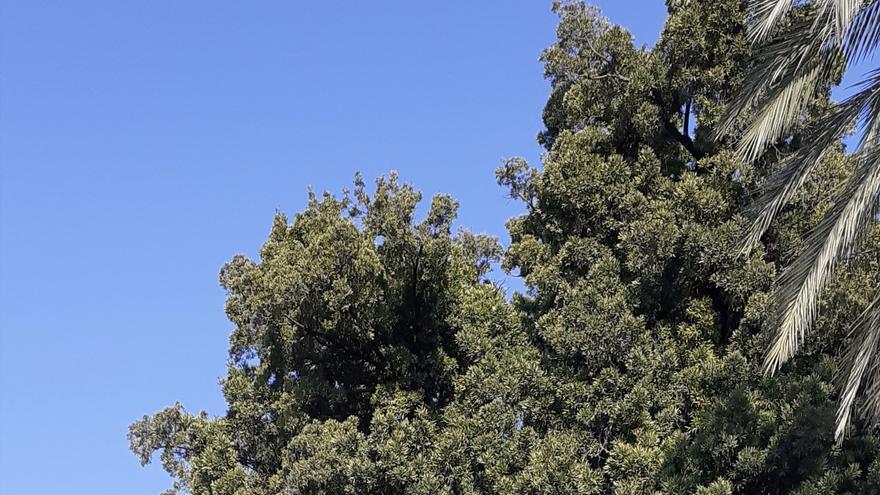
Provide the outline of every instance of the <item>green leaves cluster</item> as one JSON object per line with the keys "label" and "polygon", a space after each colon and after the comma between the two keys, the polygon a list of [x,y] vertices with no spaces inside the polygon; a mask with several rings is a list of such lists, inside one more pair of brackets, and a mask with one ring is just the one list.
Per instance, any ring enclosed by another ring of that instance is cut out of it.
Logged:
{"label": "green leaves cluster", "polygon": [[[424,220],[415,219],[420,194],[391,175],[369,188],[358,178],[351,192],[311,198],[307,208],[289,220],[279,213],[258,262],[237,256],[220,272],[231,322],[229,372],[222,385],[229,410],[220,418],[189,414],[178,404],[131,425],[131,448],[145,464],[156,452],[174,480],[173,490],[199,494],[590,494],[877,493],[880,489],[880,441],[873,430],[856,421],[854,434],[839,447],[834,442],[836,356],[847,341],[846,328],[880,281],[880,231],[844,264],[829,289],[814,335],[798,359],[773,378],[761,375],[761,358],[772,332],[765,327],[769,296],[781,268],[802,250],[804,236],[830,205],[826,189],[849,176],[853,167],[839,149],[827,156],[795,202],[788,205],[761,245],[746,258],[736,255],[744,222],[741,213],[756,182],[772,170],[773,160],[744,166],[725,142],[711,141],[731,92],[741,83],[748,49],[743,37],[744,8],[738,0],[670,2],[666,29],[654,50],[634,47],[631,36],[582,3],[559,3],[558,41],[542,55],[552,90],[544,115],[546,129],[539,137],[547,151],[540,171],[520,159],[507,160],[497,173],[498,183],[525,205],[526,213],[507,222],[511,243],[503,252],[494,238],[452,229],[458,204],[446,196],[435,197]],[[527,291],[509,299],[485,277],[495,262],[525,280]]]}

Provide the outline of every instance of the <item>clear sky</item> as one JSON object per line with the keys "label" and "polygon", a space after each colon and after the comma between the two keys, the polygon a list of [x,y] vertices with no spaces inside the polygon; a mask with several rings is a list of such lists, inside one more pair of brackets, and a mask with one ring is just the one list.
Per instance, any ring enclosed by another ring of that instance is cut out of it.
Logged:
{"label": "clear sky", "polygon": [[[370,179],[394,169],[425,193],[448,192],[461,201],[460,225],[506,238],[503,222],[520,210],[493,181],[501,158],[518,155],[537,162],[541,110],[549,90],[536,57],[554,38],[555,20],[546,1],[415,2],[171,1],[0,1],[0,491],[4,494],[157,494],[170,484],[157,464],[142,470],[127,449],[126,433],[129,422],[179,400],[191,411],[225,412],[217,381],[225,372],[227,336],[231,328],[223,313],[224,294],[216,281],[220,266],[238,252],[256,256],[277,208],[293,214],[305,205],[307,186],[335,191],[350,184],[356,169]],[[606,16],[632,29],[640,43],[654,43],[664,16],[663,0],[606,0]]]}

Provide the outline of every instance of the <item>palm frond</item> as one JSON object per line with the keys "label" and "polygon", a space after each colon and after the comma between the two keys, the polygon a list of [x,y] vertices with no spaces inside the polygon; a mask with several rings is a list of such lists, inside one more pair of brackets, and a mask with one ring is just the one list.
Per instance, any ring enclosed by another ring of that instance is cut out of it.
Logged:
{"label": "palm frond", "polygon": [[[752,134],[750,138],[740,143],[739,150],[747,160],[752,160],[772,142],[786,131],[794,120],[800,116],[803,105],[832,75],[843,55],[838,44],[831,42],[834,38],[833,29],[826,23],[817,23],[813,17],[804,16],[794,20],[792,25],[783,33],[762,46],[748,62],[749,76],[742,87],[728,104],[726,114],[718,129],[719,136],[731,132],[739,118],[754,108],[765,108],[757,121],[753,122],[747,134]],[[799,103],[789,110],[785,108],[785,103],[795,100]],[[778,110],[774,112],[765,111],[770,105]],[[775,130],[771,133],[767,132],[768,127]],[[763,128],[765,132],[756,132]]]}
{"label": "palm frond", "polygon": [[[764,42],[776,33],[779,26],[789,13],[802,3],[797,0],[756,0],[750,4],[750,13],[754,21],[750,33],[753,42],[759,43]],[[871,1],[861,0],[815,0],[809,4],[818,12],[829,15],[833,21],[833,26],[838,34],[843,34],[862,8]]]}
{"label": "palm frond", "polygon": [[753,43],[757,44],[765,42],[774,35],[779,25],[787,15],[797,4],[797,0],[755,0],[749,4],[749,11],[754,23],[751,27],[749,34]]}
{"label": "palm frond", "polygon": [[843,46],[846,53],[849,65],[862,61],[880,45],[880,1],[873,0],[866,3],[850,23],[843,40]]}
{"label": "palm frond", "polygon": [[[780,162],[780,168],[759,188],[757,198],[746,213],[752,221],[742,249],[747,252],[757,244],[782,207],[792,199],[811,171],[853,126],[863,135],[853,155],[857,167],[817,227],[805,240],[805,250],[780,277],[768,323],[778,329],[765,358],[765,373],[772,374],[799,349],[817,314],[819,295],[826,286],[838,262],[862,239],[880,206],[880,71],[873,71],[860,86],[857,93],[821,116],[801,134],[803,146]],[[749,115],[749,124],[739,139],[738,152],[746,161],[755,161],[769,146],[787,136],[800,123],[811,102],[837,80],[841,66],[845,70],[874,53],[880,45],[880,0],[751,0],[749,7],[749,38],[757,50],[747,65],[750,72],[741,90],[733,96],[716,131],[717,136],[733,135],[743,117]],[[880,298],[880,290],[851,329],[851,342],[844,358],[846,378],[842,384],[835,436],[840,442],[850,422],[854,405],[860,391],[866,395],[865,408],[870,419],[880,418]]]}
{"label": "palm frond", "polygon": [[859,154],[857,167],[835,204],[805,241],[805,249],[780,278],[770,319],[770,324],[778,329],[765,359],[765,373],[772,374],[798,350],[817,313],[819,295],[827,284],[838,262],[844,254],[848,252],[875,219],[880,193],[880,146],[873,144]]}
{"label": "palm frond", "polygon": [[846,379],[841,385],[840,403],[838,408],[835,435],[837,442],[841,442],[849,424],[852,414],[852,408],[860,390],[867,384],[867,404],[866,413],[869,418],[876,417],[880,409],[880,362],[877,358],[877,351],[880,346],[880,290],[861,315],[852,325],[850,335],[850,342],[843,358],[844,369],[848,370],[846,375]]}
{"label": "palm frond", "polygon": [[[802,3],[797,0],[755,0],[749,4],[749,11],[752,21],[749,32],[752,42],[756,44],[762,44],[766,42],[778,33],[779,27],[792,11]],[[816,12],[820,14],[816,19],[816,25],[822,24],[832,26],[838,36],[842,36],[846,31],[853,20],[866,4],[866,0],[814,0],[811,4]],[[822,17],[828,17],[831,22],[821,22]]]}
{"label": "palm frond", "polygon": [[833,18],[833,26],[838,37],[842,38],[849,28],[852,21],[858,14],[866,2],[865,0],[821,0],[817,2],[817,9],[821,12],[827,13],[828,17]]}
{"label": "palm frond", "polygon": [[747,161],[755,161],[767,147],[789,131],[791,127],[800,117],[809,103],[813,100],[822,77],[825,72],[823,65],[815,65],[805,72],[795,75],[773,90],[739,141],[737,148],[738,153]]}
{"label": "palm frond", "polygon": [[873,130],[878,122],[876,118],[880,113],[880,71],[875,71],[859,85],[860,91],[822,115],[808,130],[805,139],[806,145],[782,161],[779,170],[771,176],[757,191],[757,198],[744,213],[750,221],[750,226],[745,236],[742,251],[747,254],[760,240],[778,213],[794,196],[809,174],[821,161],[829,149],[844,135],[851,129],[853,124],[861,121],[864,129],[862,147],[867,136],[874,134]]}
{"label": "palm frond", "polygon": [[[815,0],[813,10],[790,20],[791,24],[784,31],[764,41],[749,63],[749,76],[744,85],[728,104],[726,113],[717,132],[721,135],[731,132],[737,120],[754,108],[761,108],[740,140],[738,150],[746,161],[753,161],[771,144],[788,133],[801,116],[806,104],[832,80],[841,66],[850,66],[872,53],[880,44],[880,0]],[[782,2],[757,2],[756,10],[770,9],[769,4],[780,6]]]}

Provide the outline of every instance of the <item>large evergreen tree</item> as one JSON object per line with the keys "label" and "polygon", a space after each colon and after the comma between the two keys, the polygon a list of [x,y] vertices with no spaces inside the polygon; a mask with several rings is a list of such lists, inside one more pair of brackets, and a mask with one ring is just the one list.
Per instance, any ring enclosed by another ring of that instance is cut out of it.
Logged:
{"label": "large evergreen tree", "polygon": [[[316,198],[290,221],[278,215],[258,262],[236,257],[220,272],[232,323],[229,372],[223,384],[229,411],[217,419],[188,413],[178,404],[131,425],[131,447],[145,464],[157,450],[177,489],[196,494],[412,494],[875,493],[880,490],[880,444],[872,429],[856,421],[853,435],[838,447],[833,438],[836,356],[847,341],[846,328],[880,282],[880,231],[846,261],[829,286],[814,338],[802,351],[802,357],[773,377],[761,376],[761,356],[773,332],[765,323],[776,273],[800,254],[807,233],[832,204],[826,188],[852,174],[853,164],[839,146],[827,154],[791,204],[785,207],[763,243],[746,258],[736,255],[750,188],[773,169],[773,158],[744,166],[727,143],[737,136],[715,139],[726,104],[747,75],[744,7],[740,0],[669,1],[669,18],[656,48],[636,48],[630,35],[581,2],[555,4],[560,20],[556,41],[542,56],[551,88],[539,141],[547,148],[541,169],[514,158],[498,169],[498,182],[528,210],[507,223],[512,243],[503,254],[495,239],[451,229],[457,205],[450,197],[435,197],[425,220],[413,218],[420,194],[391,175],[369,189],[358,179],[352,192]],[[485,279],[491,263],[503,258],[503,268],[523,277],[528,291],[510,299]],[[806,122],[829,103],[823,94],[803,113]]]}

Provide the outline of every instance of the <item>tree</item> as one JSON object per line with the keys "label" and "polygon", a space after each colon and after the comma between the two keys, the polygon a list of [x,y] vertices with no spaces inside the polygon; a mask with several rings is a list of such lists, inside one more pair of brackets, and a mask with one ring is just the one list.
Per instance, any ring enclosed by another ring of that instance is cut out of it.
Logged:
{"label": "tree", "polygon": [[804,236],[815,223],[814,212],[832,206],[823,190],[849,174],[853,165],[839,149],[831,150],[798,198],[780,217],[774,242],[759,246],[747,259],[735,256],[748,190],[775,165],[771,159],[744,167],[730,148],[714,141],[726,104],[750,69],[743,24],[746,14],[741,1],[722,2],[669,2],[670,13],[658,46],[649,52],[620,41],[626,33],[596,17],[594,9],[575,3],[559,4],[559,41],[544,54],[553,89],[545,114],[547,154],[540,172],[515,159],[500,171],[498,179],[528,206],[528,214],[509,222],[512,243],[505,258],[506,266],[524,276],[531,293],[514,299],[531,328],[549,371],[558,380],[561,398],[556,421],[575,431],[593,453],[590,459],[604,471],[603,488],[607,493],[761,493],[870,491],[866,477],[876,459],[872,436],[863,429],[840,452],[832,451],[833,397],[833,357],[846,336],[840,329],[877,283],[875,248],[848,261],[817,331],[822,337],[798,365],[774,378],[762,378],[754,365],[769,336],[763,329],[768,299],[778,266],[785,265],[801,248]]}
{"label": "tree", "polygon": [[[239,255],[222,268],[220,279],[229,294],[225,310],[236,327],[230,338],[230,366],[222,388],[229,406],[225,417],[217,421],[186,414],[179,405],[133,425],[130,434],[132,448],[146,463],[155,449],[164,449],[163,464],[177,479],[176,488],[196,493],[262,492],[287,486],[289,473],[302,471],[315,479],[307,482],[294,475],[297,483],[327,483],[331,492],[344,485],[358,492],[360,484],[370,484],[371,462],[353,465],[345,475],[325,474],[320,463],[334,463],[332,455],[351,457],[361,450],[362,432],[377,419],[377,400],[417,402],[424,414],[434,414],[450,402],[457,354],[449,318],[460,292],[480,285],[488,263],[499,255],[495,240],[465,232],[453,237],[449,232],[458,205],[446,196],[435,197],[426,220],[414,225],[413,214],[421,195],[392,176],[378,181],[372,196],[358,177],[354,191],[341,198],[311,196],[307,209],[290,222],[279,213],[257,264]],[[317,458],[303,462],[295,453],[312,452],[317,442],[338,443],[338,451],[317,450]]]}
{"label": "tree", "polygon": [[[291,222],[279,214],[257,262],[237,256],[220,272],[232,323],[229,372],[223,386],[229,410],[219,418],[189,414],[179,404],[132,424],[129,439],[141,462],[149,462],[157,450],[177,489],[196,494],[628,494],[873,493],[880,489],[880,439],[869,425],[856,420],[852,435],[837,447],[833,439],[835,355],[847,341],[846,327],[880,281],[880,229],[873,229],[867,246],[846,260],[830,282],[813,340],[805,345],[802,358],[774,376],[761,376],[758,360],[771,336],[765,324],[777,269],[797,256],[820,211],[833,207],[826,187],[848,176],[856,165],[839,147],[828,152],[792,203],[782,208],[771,234],[748,257],[736,256],[749,190],[776,165],[772,158],[745,166],[726,142],[713,142],[728,102],[747,74],[749,49],[744,30],[745,8],[739,0],[669,2],[669,16],[656,48],[637,48],[628,32],[602,18],[598,10],[577,1],[553,4],[560,18],[556,42],[541,55],[552,90],[543,114],[546,128],[538,137],[547,149],[540,170],[517,158],[504,161],[497,180],[527,211],[506,224],[512,241],[504,252],[493,238],[451,229],[457,204],[446,196],[435,197],[424,221],[414,220],[419,194],[393,177],[379,179],[373,193],[357,178],[353,192],[314,198]],[[523,277],[527,290],[509,299],[487,280],[489,266],[500,260],[505,270]]]}
{"label": "tree", "polygon": [[[744,245],[747,252],[759,242],[783,206],[792,200],[819,163],[839,146],[840,139],[856,125],[862,134],[852,158],[858,165],[843,184],[831,184],[836,194],[835,202],[805,242],[803,253],[785,270],[774,296],[771,324],[778,329],[765,361],[766,372],[774,373],[798,351],[815,320],[822,291],[827,286],[839,261],[849,256],[866,238],[880,206],[880,151],[876,136],[880,118],[880,75],[874,70],[859,84],[857,93],[837,105],[826,105],[819,116],[807,125],[801,145],[787,155],[773,175],[760,188],[760,195],[749,211],[752,222]],[[821,0],[794,2],[787,0],[759,0],[752,3],[751,41],[759,46],[745,83],[730,105],[724,128],[733,129],[744,116],[749,123],[740,137],[739,152],[748,160],[758,159],[769,146],[785,149],[795,130],[800,127],[805,109],[826,97],[830,85],[839,82],[843,70],[871,55],[880,39],[880,2],[873,0]],[[866,390],[865,414],[876,420],[880,411],[880,375],[876,373],[880,340],[880,287],[853,325],[853,337],[844,358],[841,398],[835,434],[839,440],[845,433],[859,389]]]}

